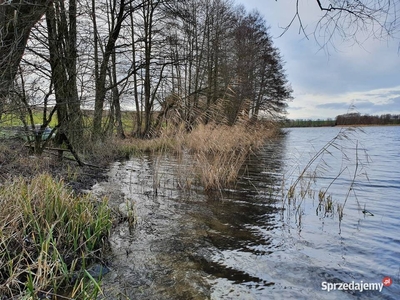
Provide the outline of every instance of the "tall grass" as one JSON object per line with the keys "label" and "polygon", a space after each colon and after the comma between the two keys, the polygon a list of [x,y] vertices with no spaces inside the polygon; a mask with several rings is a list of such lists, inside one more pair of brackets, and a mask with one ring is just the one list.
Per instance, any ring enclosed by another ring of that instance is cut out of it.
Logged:
{"label": "tall grass", "polygon": [[54,180],[48,173],[35,176],[29,183],[21,177],[8,182],[0,188],[0,204],[2,208],[0,212],[0,295],[11,297],[18,295],[33,299],[38,299],[40,295],[47,294],[54,295],[69,288],[75,290],[74,294],[85,293],[81,291],[83,282],[77,275],[80,269],[100,255],[100,251],[111,227],[110,211],[106,199],[95,201],[88,195],[76,196],[67,188],[61,180]]}
{"label": "tall grass", "polygon": [[[132,139],[128,139],[118,142],[118,148],[121,156],[128,158],[133,155],[137,155],[141,153],[151,153],[154,155],[158,155],[166,153],[173,153],[180,155],[188,152],[191,156],[191,163],[181,160],[184,165],[178,167],[181,173],[194,174],[200,184],[207,190],[218,190],[234,182],[237,178],[240,170],[242,166],[249,154],[258,149],[269,139],[277,135],[279,129],[271,123],[255,122],[239,122],[235,125],[231,126],[220,124],[198,124],[192,131],[187,132],[184,127],[164,128],[159,136],[150,140]],[[191,188],[187,181],[181,186],[185,188]]]}
{"label": "tall grass", "polygon": [[243,164],[250,153],[257,150],[265,143],[267,139],[273,137],[276,133],[275,129],[270,126],[261,123],[255,124],[240,123],[233,126],[219,125],[217,126],[212,124],[206,125],[199,125],[189,134],[184,138],[184,145],[190,152],[194,154],[194,168],[195,172],[199,177],[200,182],[206,190],[220,189],[236,181],[240,170]]}
{"label": "tall grass", "polygon": [[[301,221],[302,205],[306,198],[315,199],[318,195],[318,204],[316,210],[316,214],[322,217],[337,216],[339,221],[339,227],[343,218],[345,205],[350,197],[353,196],[357,202],[357,206],[361,212],[362,208],[358,200],[355,187],[357,180],[361,177],[368,179],[365,167],[369,164],[370,159],[367,152],[359,149],[358,141],[354,133],[363,131],[360,129],[350,127],[348,128],[341,128],[339,132],[313,155],[308,161],[295,180],[286,187],[284,182],[282,188],[287,190],[287,193],[283,195],[282,200],[283,208],[291,208],[294,210],[296,219]],[[330,159],[325,159],[327,156],[335,158],[337,172],[331,181],[325,184],[326,186],[319,189],[319,191],[314,190],[319,177],[323,176],[325,172],[330,171],[334,166],[327,163]],[[335,200],[329,193],[332,186],[334,186],[339,179],[347,183],[339,188],[345,192],[345,198]]]}

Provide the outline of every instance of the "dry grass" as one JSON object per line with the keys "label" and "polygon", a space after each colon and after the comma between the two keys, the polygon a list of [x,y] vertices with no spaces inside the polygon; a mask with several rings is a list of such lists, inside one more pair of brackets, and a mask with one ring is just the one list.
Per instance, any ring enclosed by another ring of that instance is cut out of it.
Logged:
{"label": "dry grass", "polygon": [[[233,126],[210,124],[199,124],[190,132],[185,131],[183,126],[171,128],[165,128],[157,138],[147,140],[137,139],[130,139],[119,141],[117,146],[121,156],[128,158],[131,156],[146,152],[156,155],[164,153],[174,153],[179,155],[184,152],[191,154],[191,165],[188,167],[186,162],[181,161],[185,164],[186,171],[183,172],[189,174],[194,173],[200,184],[207,190],[220,189],[232,183],[237,179],[239,171],[249,154],[258,149],[269,139],[277,135],[279,129],[271,123],[260,123],[241,122]],[[186,181],[183,188],[190,188]],[[182,166],[177,167],[182,171]]]}
{"label": "dry grass", "polygon": [[240,170],[248,155],[254,151],[256,151],[265,143],[268,138],[272,138],[276,133],[275,129],[268,125],[264,124],[251,124],[243,123],[232,126],[220,125],[217,126],[212,124],[197,126],[184,140],[184,145],[190,152],[194,154],[194,166],[195,172],[199,177],[200,182],[206,190],[220,189],[236,181]]}
{"label": "dry grass", "polygon": [[[316,214],[322,218],[338,216],[339,226],[344,216],[344,209],[347,202],[350,197],[354,197],[357,203],[359,210],[363,212],[368,210],[362,208],[357,197],[357,191],[354,187],[359,177],[365,177],[368,181],[368,176],[364,167],[370,162],[369,154],[364,150],[360,150],[357,137],[353,135],[357,131],[363,132],[358,128],[346,127],[348,128],[341,128],[337,134],[323,146],[308,160],[305,166],[293,182],[287,188],[287,193],[282,195],[282,207],[288,211],[294,210],[296,219],[301,221],[302,207],[303,202],[309,199],[315,200],[318,196],[318,204],[316,210]],[[324,174],[333,167],[333,162],[330,166],[327,162],[331,161],[336,157],[336,165],[341,167],[330,182],[329,182],[317,192],[315,189],[318,178],[325,176]],[[334,199],[330,192],[331,187],[335,185],[338,187],[338,178],[349,184],[346,185],[340,184],[340,189],[346,193],[344,199]],[[282,190],[286,190],[284,181],[282,185]],[[325,160],[326,155],[330,159]]]}
{"label": "dry grass", "polygon": [[176,152],[177,148],[176,140],[169,136],[163,135],[157,138],[149,139],[129,138],[122,140],[116,140],[114,144],[118,152],[117,155],[118,157],[122,157],[127,159],[132,156],[136,155],[140,155],[144,153],[152,153],[152,154],[168,152]]}

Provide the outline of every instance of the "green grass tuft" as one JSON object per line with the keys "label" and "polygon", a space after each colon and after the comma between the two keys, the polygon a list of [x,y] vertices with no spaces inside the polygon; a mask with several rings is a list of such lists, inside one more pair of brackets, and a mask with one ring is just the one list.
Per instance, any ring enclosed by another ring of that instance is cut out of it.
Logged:
{"label": "green grass tuft", "polygon": [[55,294],[68,288],[73,288],[73,277],[80,268],[96,257],[109,233],[111,226],[110,210],[107,204],[107,199],[96,201],[89,195],[75,196],[70,189],[66,188],[63,181],[54,179],[48,174],[41,174],[36,176],[29,182],[22,178],[15,179],[0,188],[0,204],[2,208],[0,215],[0,294],[11,297],[17,295],[25,295],[35,299],[39,294],[47,292]]}

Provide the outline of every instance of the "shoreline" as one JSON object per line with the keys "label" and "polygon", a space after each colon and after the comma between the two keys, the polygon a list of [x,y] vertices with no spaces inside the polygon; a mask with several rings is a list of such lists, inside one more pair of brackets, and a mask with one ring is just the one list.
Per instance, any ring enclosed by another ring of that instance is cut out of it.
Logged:
{"label": "shoreline", "polygon": [[341,128],[346,127],[385,127],[400,126],[400,124],[359,124],[351,124],[347,125],[335,125],[317,126],[284,126],[281,128],[320,128],[333,127],[337,127]]}
{"label": "shoreline", "polygon": [[91,189],[93,185],[100,181],[107,180],[108,165],[102,165],[97,168],[86,166],[80,167],[76,161],[71,161],[65,158],[61,161],[58,161],[56,156],[45,154],[39,157],[30,154],[28,148],[24,147],[23,142],[17,139],[5,139],[1,139],[0,160],[2,167],[0,170],[0,186],[15,178],[22,177],[27,179],[31,178],[39,173],[47,172],[54,178],[59,178],[63,180],[66,186],[72,189],[76,195],[82,194]]}

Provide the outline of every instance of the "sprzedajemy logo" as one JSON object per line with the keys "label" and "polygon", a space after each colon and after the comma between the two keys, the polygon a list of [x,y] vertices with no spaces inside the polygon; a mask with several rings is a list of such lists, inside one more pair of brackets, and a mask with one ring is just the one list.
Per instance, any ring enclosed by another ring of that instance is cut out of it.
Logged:
{"label": "sprzedajemy logo", "polygon": [[384,277],[381,283],[374,283],[362,282],[364,281],[357,282],[353,281],[349,283],[336,283],[322,282],[321,285],[321,289],[328,292],[336,290],[343,291],[357,291],[361,292],[366,291],[377,291],[381,292],[384,286],[389,287],[393,282],[391,278],[389,277]]}

